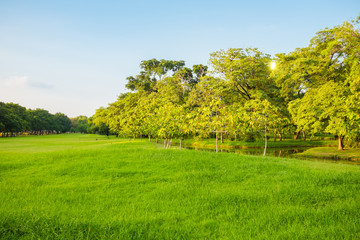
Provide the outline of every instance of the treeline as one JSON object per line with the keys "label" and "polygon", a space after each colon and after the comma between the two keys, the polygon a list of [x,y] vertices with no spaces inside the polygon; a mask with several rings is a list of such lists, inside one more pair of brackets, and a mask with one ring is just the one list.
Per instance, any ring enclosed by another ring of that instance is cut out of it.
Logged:
{"label": "treeline", "polygon": [[1,136],[14,136],[27,134],[36,135],[59,133],[63,133],[69,131],[71,127],[71,121],[65,114],[61,113],[51,114],[47,110],[41,109],[27,109],[19,104],[9,103],[0,102],[0,132]]}
{"label": "treeline", "polygon": [[51,114],[47,110],[41,109],[28,109],[18,104],[0,102],[0,136],[5,137],[24,135],[42,135],[63,133],[67,132],[74,133],[93,133],[110,135],[109,126],[100,124],[96,125],[93,123],[92,119],[85,116],[79,116],[74,118],[70,118],[62,113]]}
{"label": "treeline", "polygon": [[174,138],[194,137],[203,138],[211,136],[222,137],[252,141],[267,134],[278,136],[281,141],[284,134],[292,134],[296,137],[301,132],[304,137],[318,133],[331,133],[339,138],[338,150],[343,149],[344,145],[358,146],[360,133],[360,48],[359,17],[357,21],[346,22],[342,25],[320,31],[312,38],[308,47],[299,48],[287,54],[277,54],[275,58],[256,49],[249,48],[245,49],[234,48],[211,53],[209,63],[213,71],[209,72],[207,66],[196,65],[188,69],[183,61],[158,60],[154,59],[141,62],[139,75],[128,77],[126,86],[131,92],[120,95],[117,101],[104,108],[98,109],[92,119],[93,124],[97,126],[108,126],[112,132],[124,136],[145,136],[165,139],[165,147]]}
{"label": "treeline", "polygon": [[89,118],[81,115],[81,116],[76,117],[74,118],[70,118],[71,122],[71,125],[70,132],[75,133],[89,133],[106,135],[110,135],[110,131],[109,126],[108,126],[104,124],[95,124],[92,117]]}

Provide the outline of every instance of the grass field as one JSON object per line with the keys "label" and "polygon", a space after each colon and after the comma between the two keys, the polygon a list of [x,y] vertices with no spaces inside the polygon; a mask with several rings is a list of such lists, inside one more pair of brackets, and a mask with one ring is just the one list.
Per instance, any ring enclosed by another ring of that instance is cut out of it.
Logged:
{"label": "grass field", "polygon": [[7,138],[0,138],[0,239],[360,239],[360,166],[267,157],[246,156],[234,154],[186,150],[163,150],[160,146],[144,141],[131,141],[92,135],[73,134],[67,135]]}

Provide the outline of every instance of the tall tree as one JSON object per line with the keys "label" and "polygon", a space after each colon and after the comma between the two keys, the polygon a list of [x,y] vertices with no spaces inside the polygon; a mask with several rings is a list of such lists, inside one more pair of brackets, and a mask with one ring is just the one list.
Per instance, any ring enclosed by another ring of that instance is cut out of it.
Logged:
{"label": "tall tree", "polygon": [[226,51],[222,50],[215,52],[210,55],[210,61],[215,73],[230,83],[236,93],[244,100],[250,100],[254,98],[256,90],[266,90],[267,86],[263,83],[269,79],[270,71],[269,66],[270,56],[261,52],[255,48],[231,48]]}
{"label": "tall tree", "polygon": [[87,133],[87,130],[89,126],[88,118],[85,116],[80,115],[80,116],[75,117],[70,119],[71,121],[71,127],[70,131],[72,132]]}
{"label": "tall tree", "polygon": [[0,131],[3,132],[10,132],[11,134],[29,129],[29,121],[28,116],[26,110],[26,108],[14,103],[6,103],[0,102]]}
{"label": "tall tree", "polygon": [[37,108],[38,109],[32,110],[28,110],[29,117],[29,121],[31,125],[31,129],[38,132],[39,133],[43,131],[50,131],[55,130],[55,127],[53,115],[51,114],[46,110]]}
{"label": "tall tree", "polygon": [[110,133],[110,127],[109,127],[107,115],[108,115],[108,108],[98,108],[95,113],[89,120],[90,124],[92,128],[92,132],[102,134],[104,134],[108,136]]}
{"label": "tall tree", "polygon": [[290,103],[289,108],[295,121],[299,128],[306,129],[314,133],[322,131],[327,131],[339,136],[338,150],[342,150],[344,145],[343,141],[346,137],[350,137],[355,132],[359,132],[359,119],[360,107],[354,103],[359,100],[359,89],[358,85],[359,81],[360,47],[360,31],[355,25],[348,22],[343,23],[345,24],[318,32],[316,36],[311,40],[309,47],[301,50],[304,53],[301,68],[297,67],[298,75],[302,76],[306,75],[306,78],[300,77],[293,77],[294,81],[298,81],[300,85],[305,86],[303,91],[304,97],[297,99]]}
{"label": "tall tree", "polygon": [[141,62],[140,66],[141,70],[140,74],[136,75],[135,77],[131,76],[127,78],[128,82],[125,87],[132,91],[142,91],[151,92],[156,91],[155,87],[156,83],[164,78],[167,74],[169,72],[175,73],[181,69],[185,66],[185,62],[183,61],[164,60],[164,59],[159,60],[155,59],[151,59],[149,60],[145,60]]}
{"label": "tall tree", "polygon": [[70,131],[71,127],[71,121],[65,114],[61,113],[56,113],[54,116],[54,122],[55,126],[54,130],[58,131],[59,132],[64,133]]}

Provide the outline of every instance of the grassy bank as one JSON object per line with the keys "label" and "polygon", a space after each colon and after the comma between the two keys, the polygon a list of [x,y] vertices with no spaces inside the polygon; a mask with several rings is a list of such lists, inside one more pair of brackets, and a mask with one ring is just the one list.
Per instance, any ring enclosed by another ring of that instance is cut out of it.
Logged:
{"label": "grassy bank", "polygon": [[30,137],[0,139],[0,239],[191,239],[266,239],[270,238],[291,239],[321,239],[325,238],[356,239],[360,237],[360,168],[356,166],[275,158],[252,157],[232,154],[185,150],[164,150],[151,143],[132,141],[89,135],[62,135],[58,136]]}
{"label": "grassy bank", "polygon": [[321,159],[324,158],[331,158],[335,160],[345,160],[353,162],[360,162],[360,149],[345,149],[341,151],[337,150],[337,148],[327,147],[318,147],[316,148],[312,148],[303,152],[298,154],[299,156],[317,158]]}

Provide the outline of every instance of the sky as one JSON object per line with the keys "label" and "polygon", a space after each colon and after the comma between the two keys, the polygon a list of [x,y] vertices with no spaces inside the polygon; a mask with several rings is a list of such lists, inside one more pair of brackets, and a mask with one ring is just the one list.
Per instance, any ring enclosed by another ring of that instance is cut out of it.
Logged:
{"label": "sky", "polygon": [[38,0],[0,0],[0,101],[17,103],[27,108],[41,108],[53,113],[60,112],[72,117],[81,115],[92,116],[99,107],[106,107],[117,99],[120,94],[125,92],[126,77],[136,75],[140,72],[139,65],[141,61],[151,59],[184,60],[189,68],[195,64],[208,64],[209,54],[222,49],[254,47],[273,56],[277,53],[287,53],[308,45],[311,38],[319,31],[327,27],[332,27],[353,19],[360,15],[360,0],[304,0],[300,1],[282,0],[257,0],[247,1],[223,0],[219,1],[203,0],[162,1],[158,0],[145,1],[135,0],[130,1],[82,0]]}

